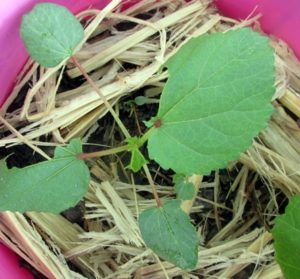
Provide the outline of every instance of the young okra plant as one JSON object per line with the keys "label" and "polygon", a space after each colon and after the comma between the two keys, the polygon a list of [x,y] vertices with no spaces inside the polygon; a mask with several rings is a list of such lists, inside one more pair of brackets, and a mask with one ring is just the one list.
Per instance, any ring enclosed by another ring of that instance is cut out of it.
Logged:
{"label": "young okra plant", "polygon": [[[56,147],[54,159],[20,169],[14,168],[8,169],[3,159],[0,165],[0,210],[6,210],[23,212],[30,211],[41,211],[58,213],[76,204],[87,191],[90,177],[88,168],[84,162],[85,159],[127,151],[132,153],[129,167],[136,173],[143,168],[150,182],[157,205],[141,213],[139,220],[140,231],[146,245],[162,258],[184,269],[193,269],[198,263],[198,235],[188,216],[181,207],[183,201],[192,199],[196,194],[192,184],[186,181],[186,177],[194,174],[205,175],[216,169],[225,167],[228,162],[238,159],[241,152],[247,149],[256,135],[265,127],[272,112],[271,98],[274,92],[274,56],[266,38],[247,28],[221,33],[208,34],[190,39],[165,65],[168,69],[169,77],[161,96],[158,113],[151,120],[146,122],[149,129],[142,137],[131,136],[120,119],[95,83],[91,80],[77,59],[74,51],[83,38],[84,31],[80,23],[68,10],[55,4],[43,3],[35,6],[32,11],[22,18],[21,36],[30,55],[43,67],[54,67],[70,59],[99,95],[126,137],[125,145],[92,153],[82,153],[81,141],[74,138],[67,147]],[[147,142],[149,157],[165,169],[172,169],[178,174],[175,180],[177,199],[162,203],[158,195],[147,166],[147,161],[139,148]]]}

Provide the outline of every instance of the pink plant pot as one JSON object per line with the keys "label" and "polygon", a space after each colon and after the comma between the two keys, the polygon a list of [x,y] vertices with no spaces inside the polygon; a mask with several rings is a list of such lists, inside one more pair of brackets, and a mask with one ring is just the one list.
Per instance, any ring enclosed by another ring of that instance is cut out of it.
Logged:
{"label": "pink plant pot", "polygon": [[18,279],[16,278],[25,279],[34,279],[33,275],[31,275],[29,271],[23,267],[20,266],[19,262],[20,258],[8,248],[2,244],[0,242],[0,279]]}
{"label": "pink plant pot", "polygon": [[235,0],[215,0],[217,6],[224,15],[237,19],[244,19],[251,15],[251,17],[256,15],[261,14],[259,21],[264,32],[275,36],[287,42],[294,51],[299,60],[300,56],[300,37],[298,34],[298,30],[300,30],[300,0]]}
{"label": "pink plant pot", "polygon": [[[12,1],[0,1],[0,83],[1,87],[0,96],[0,107],[10,93],[14,85],[16,78],[26,61],[28,57],[27,53],[19,35],[20,24],[22,15],[30,10],[36,3],[43,2],[51,2],[64,5],[73,12],[76,13],[90,6],[99,8],[103,8],[110,0],[16,0]],[[238,19],[243,19],[251,15],[262,14],[260,22],[264,31],[286,41],[294,50],[299,59],[300,57],[300,37],[297,32],[300,28],[300,0],[288,0],[284,1],[280,0],[216,0],[216,4],[223,14]],[[16,279],[16,278],[29,279],[34,278],[28,271],[20,267],[18,262],[19,258],[4,245],[0,244],[0,279]],[[132,1],[137,2],[138,0]]]}

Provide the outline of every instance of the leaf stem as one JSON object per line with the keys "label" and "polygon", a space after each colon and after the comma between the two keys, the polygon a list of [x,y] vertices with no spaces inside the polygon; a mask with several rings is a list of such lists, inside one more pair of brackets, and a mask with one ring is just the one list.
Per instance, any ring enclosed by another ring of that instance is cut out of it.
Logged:
{"label": "leaf stem", "polygon": [[161,207],[162,204],[158,194],[156,186],[152,178],[151,174],[147,165],[146,163],[144,166],[143,164],[143,168],[145,172],[147,178],[149,182],[152,189],[152,193],[156,201],[157,206],[158,208]]}
{"label": "leaf stem", "polygon": [[101,157],[105,156],[119,153],[124,151],[128,151],[128,145],[124,145],[122,146],[105,150],[103,150],[95,152],[87,153],[83,153],[78,155],[78,158],[82,160],[90,158],[94,158]]}
{"label": "leaf stem", "polygon": [[151,128],[146,131],[147,132],[143,134],[141,138],[141,146],[148,140],[150,135],[156,128],[157,127],[152,126]]}
{"label": "leaf stem", "polygon": [[71,56],[71,59],[72,61],[80,71],[84,77],[87,81],[100,97],[107,108],[113,117],[123,133],[126,138],[130,138],[131,137],[128,131],[119,117],[112,107],[110,103],[109,103],[104,95],[99,88],[95,83],[89,76],[78,60],[75,56]]}

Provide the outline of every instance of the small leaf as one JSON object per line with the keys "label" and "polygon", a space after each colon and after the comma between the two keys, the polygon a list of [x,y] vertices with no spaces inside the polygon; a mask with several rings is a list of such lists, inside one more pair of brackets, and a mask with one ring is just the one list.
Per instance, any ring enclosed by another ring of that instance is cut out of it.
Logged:
{"label": "small leaf", "polygon": [[190,222],[188,215],[182,211],[181,206],[180,208],[181,201],[177,200],[173,200],[168,202],[166,202],[161,208],[150,208],[141,213],[139,220],[139,225],[142,236],[147,246],[153,250],[157,255],[166,260],[183,269],[192,269],[196,267],[198,256],[198,240],[196,230]]}
{"label": "small leaf", "polygon": [[84,37],[83,29],[80,23],[69,10],[62,6],[50,3],[42,3],[34,6],[33,10],[22,18],[21,31],[21,36],[30,55],[40,64],[46,67],[54,67],[72,55],[75,48]]}
{"label": "small leaf", "polygon": [[129,167],[132,171],[137,172],[143,167],[143,165],[147,164],[148,162],[140,151],[139,149],[135,149],[131,151],[131,159]]}
{"label": "small leaf", "polygon": [[183,181],[184,182],[182,182],[175,184],[175,190],[177,194],[177,199],[184,200],[189,200],[193,199],[195,192],[195,188],[193,184],[192,183]]}
{"label": "small leaf", "polygon": [[20,212],[33,211],[58,213],[77,204],[87,191],[90,178],[89,170],[83,160],[77,159],[77,154],[82,153],[80,139],[73,139],[67,148],[60,147],[56,147],[54,159],[19,169],[17,168],[8,169],[4,160],[0,160],[0,211],[16,211]]}
{"label": "small leaf", "polygon": [[154,124],[156,120],[155,118],[151,118],[150,120],[146,121],[147,120],[143,121],[143,122],[147,128],[151,128]]}
{"label": "small leaf", "polygon": [[239,158],[241,152],[245,151],[251,143],[253,138],[265,127],[273,109],[271,103],[271,99],[274,92],[274,79],[275,73],[273,52],[268,43],[268,39],[249,29],[245,28],[238,30],[201,36],[192,39],[179,50],[167,63],[169,78],[162,94],[158,114],[149,124],[155,124],[159,120],[160,125],[150,134],[148,144],[149,156],[160,164],[165,169],[171,168],[176,172],[187,174],[206,174],[213,170],[226,166],[228,162]]}
{"label": "small leaf", "polygon": [[140,147],[143,143],[142,139],[137,137],[132,137],[128,139],[127,138],[128,148],[128,149],[131,153],[131,159],[130,163],[128,167],[135,172],[138,172],[144,164],[148,163],[148,162],[140,151],[139,149]]}
{"label": "small leaf", "polygon": [[276,259],[280,266],[286,279],[298,279],[300,275],[300,264],[299,266],[300,258],[300,216],[299,212],[300,206],[300,194],[292,198],[289,203],[283,215],[276,217],[275,221],[275,225],[272,231],[272,233],[274,240],[274,244],[276,255]]}
{"label": "small leaf", "polygon": [[154,98],[150,98],[143,96],[137,96],[134,100],[135,104],[138,106],[142,106],[146,104],[160,103],[159,102],[159,100]]}

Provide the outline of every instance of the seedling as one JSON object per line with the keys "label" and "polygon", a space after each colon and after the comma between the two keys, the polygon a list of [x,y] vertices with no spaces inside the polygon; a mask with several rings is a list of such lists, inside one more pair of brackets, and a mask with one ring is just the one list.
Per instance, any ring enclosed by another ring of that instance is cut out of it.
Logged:
{"label": "seedling", "polygon": [[[192,269],[196,266],[198,257],[198,237],[195,229],[190,222],[189,217],[181,208],[182,201],[193,198],[196,193],[184,177],[194,174],[206,175],[213,170],[226,166],[229,161],[238,159],[241,152],[245,151],[259,131],[265,127],[272,112],[271,99],[274,92],[274,56],[266,38],[246,28],[225,33],[217,33],[190,39],[165,65],[169,72],[169,77],[160,100],[158,114],[146,123],[150,129],[141,137],[131,137],[126,128],[98,88],[81,66],[73,52],[83,37],[84,32],[76,18],[64,8],[57,5],[45,3],[36,5],[32,11],[23,18],[21,34],[28,51],[37,62],[46,67],[52,67],[71,59],[103,101],[127,138],[124,146],[92,153],[82,153],[79,139],[74,139],[67,148],[58,147],[53,160],[21,169],[7,169],[3,160],[0,166],[1,179],[0,184],[0,211],[8,210],[24,212],[33,210],[57,213],[75,204],[85,195],[89,182],[89,174],[84,159],[127,151],[131,152],[132,158],[129,166],[135,173],[143,167],[150,181],[157,205],[142,212],[139,218],[139,224],[142,236],[147,246],[163,258],[184,269]],[[139,148],[148,141],[149,157],[166,169],[170,168],[184,176],[176,180],[177,199],[162,204],[158,195],[147,166],[147,162]]]}

